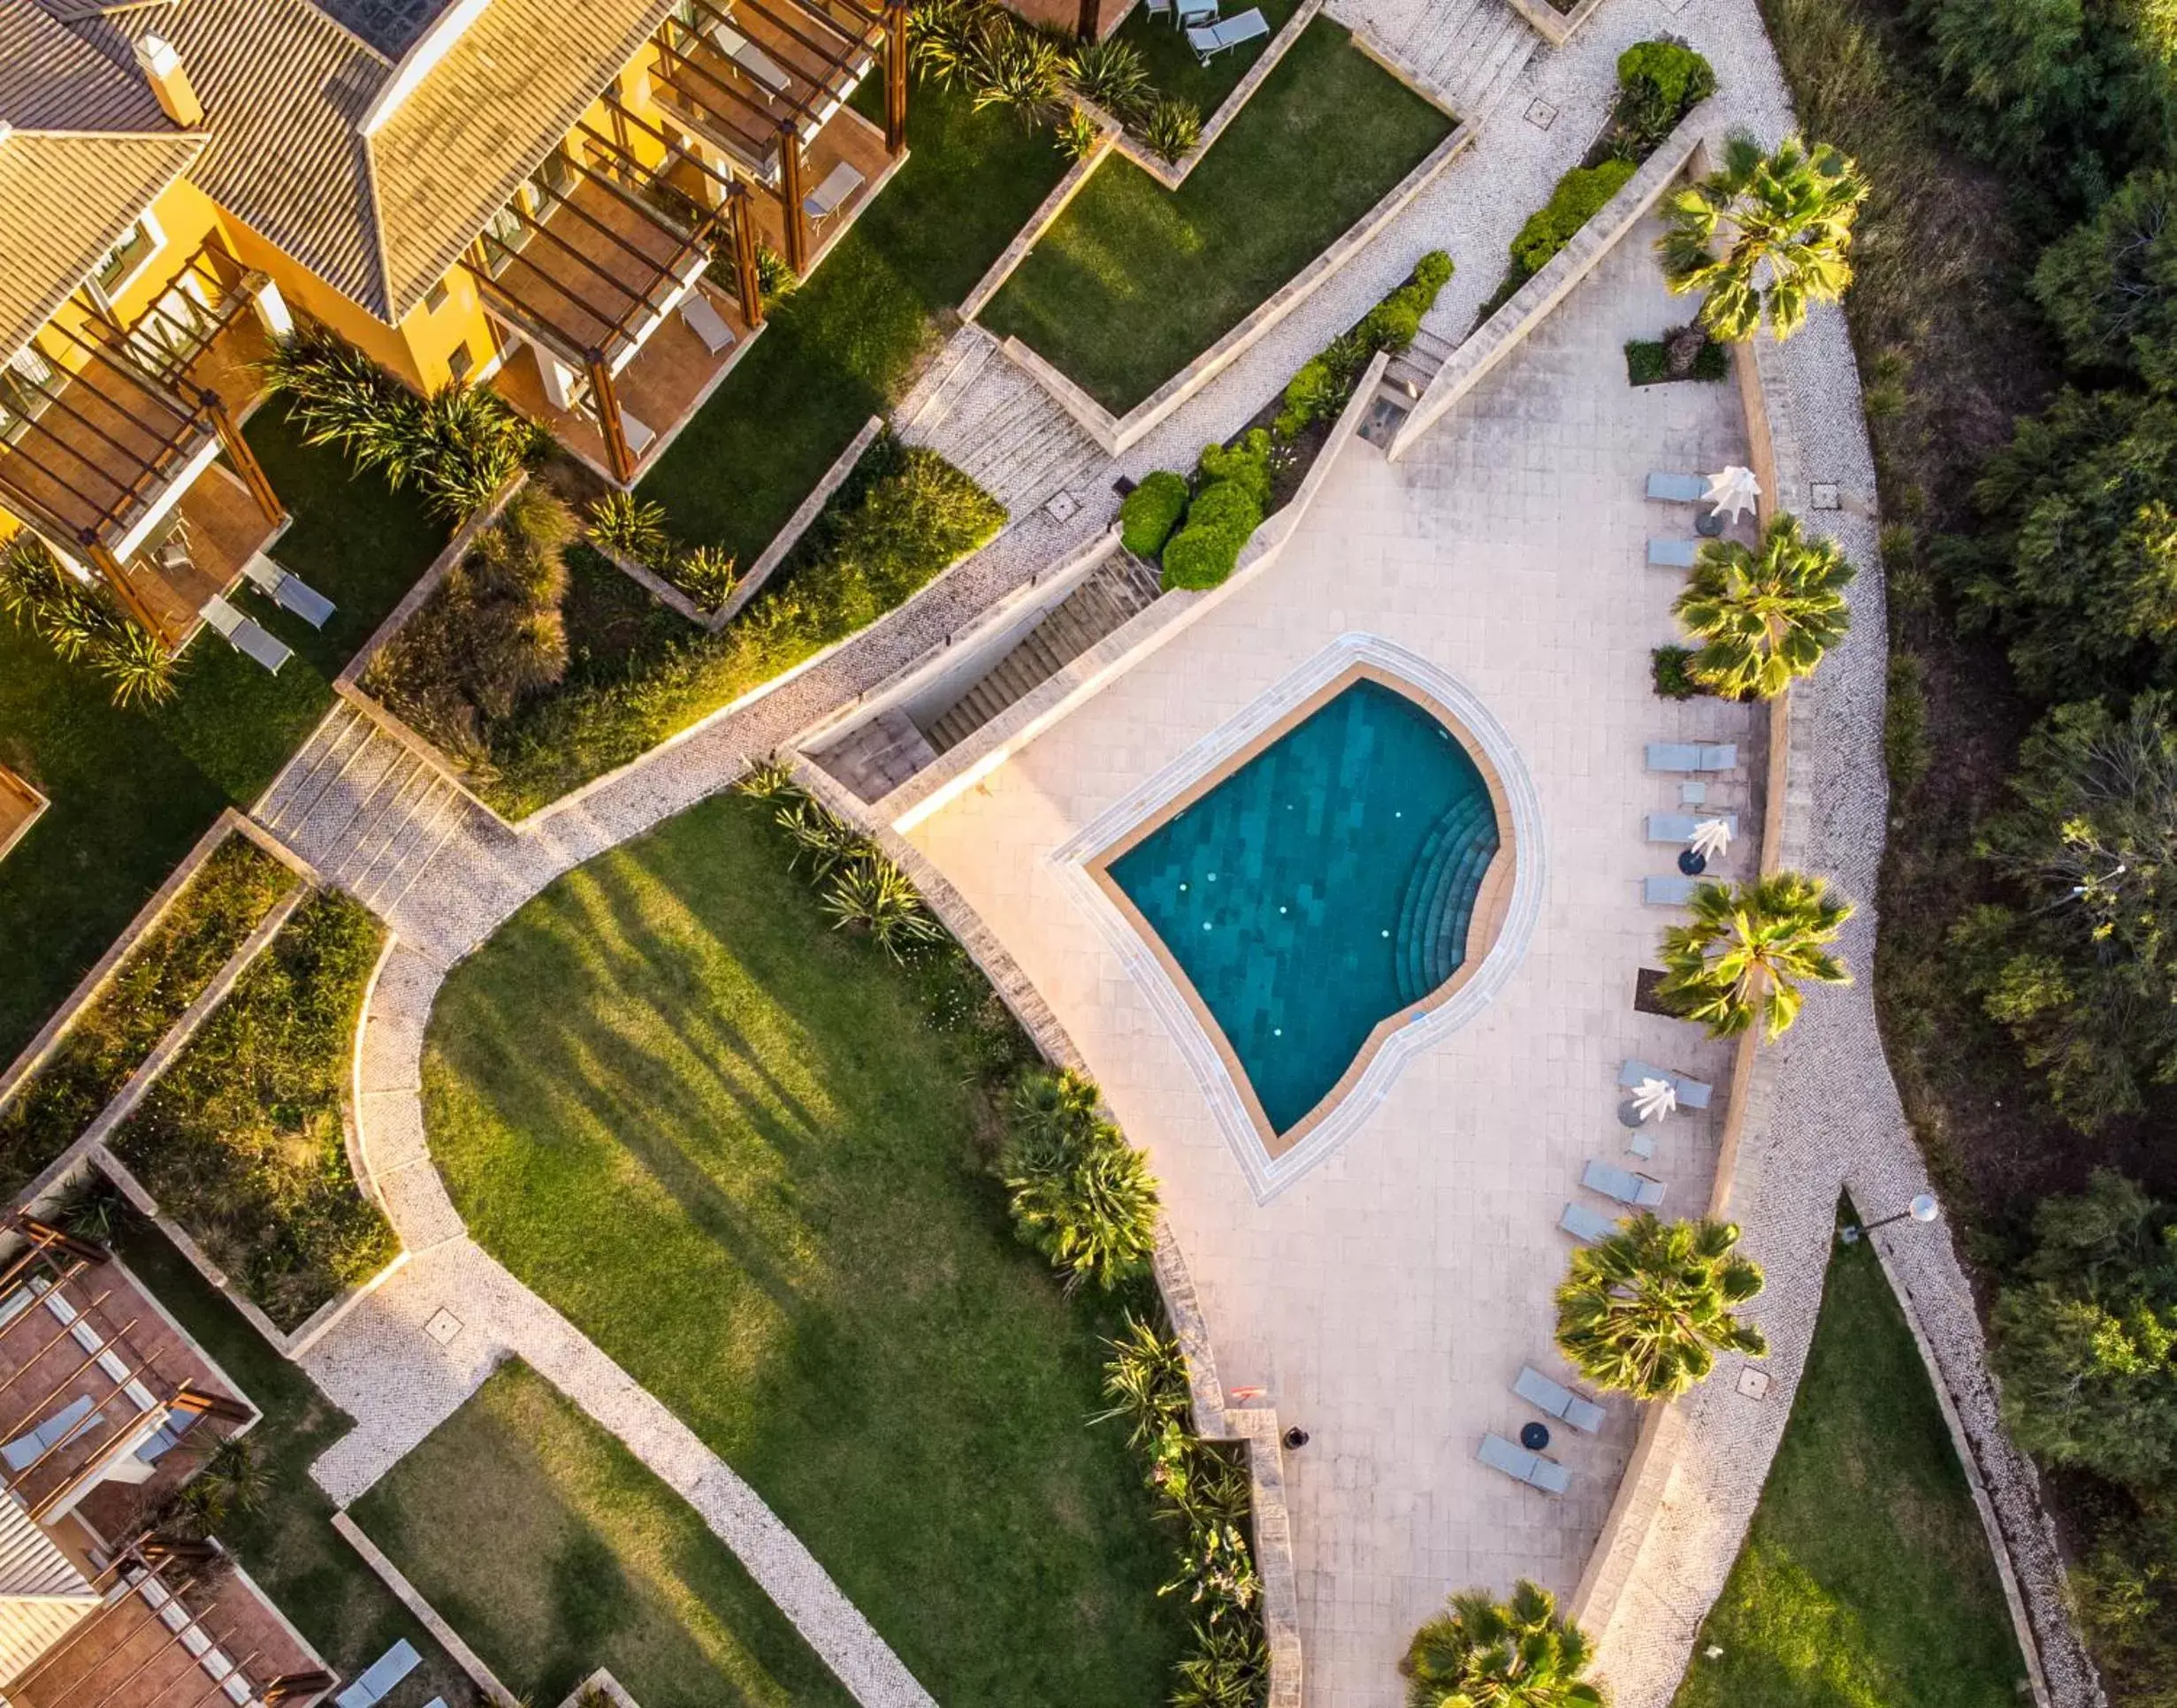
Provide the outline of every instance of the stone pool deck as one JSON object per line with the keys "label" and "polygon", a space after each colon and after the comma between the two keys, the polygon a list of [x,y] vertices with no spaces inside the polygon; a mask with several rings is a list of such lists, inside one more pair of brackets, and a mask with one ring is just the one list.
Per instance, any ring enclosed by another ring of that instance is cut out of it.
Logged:
{"label": "stone pool deck", "polygon": [[[1621,345],[1683,316],[1657,276],[1644,226],[1400,465],[1356,440],[1282,556],[911,835],[1009,949],[1080,1047],[1132,1139],[1147,1148],[1197,1280],[1226,1385],[1255,1388],[1314,1438],[1286,1460],[1311,1705],[1380,1708],[1407,1637],[1451,1588],[1532,1577],[1569,1596],[1614,1497],[1637,1422],[1623,1401],[1595,1439],[1560,1430],[1552,1451],[1575,1473],[1573,1493],[1557,1501],[1517,1486],[1474,1460],[1485,1431],[1511,1434],[1535,1414],[1508,1392],[1523,1361],[1556,1372],[1551,1300],[1570,1244],[1554,1225],[1569,1198],[1607,1208],[1577,1184],[1587,1157],[1628,1162],[1615,1115],[1620,1061],[1637,1056],[1722,1081],[1728,1053],[1684,1025],[1633,1012],[1634,980],[1674,913],[1642,905],[1640,879],[1670,870],[1673,850],[1643,842],[1643,815],[1677,807],[1677,781],[1644,771],[1642,743],[1671,738],[1752,742],[1748,710],[1710,700],[1672,705],[1650,691],[1650,649],[1673,637],[1669,606],[1681,577],[1644,565],[1648,535],[1689,533],[1693,512],[1643,500],[1649,469],[1708,469],[1745,457],[1745,425],[1731,385],[1627,386]],[[1483,1013],[1412,1061],[1357,1134],[1265,1206],[1257,1203],[1182,1051],[1049,856],[1127,792],[1349,630],[1385,636],[1458,679],[1501,721],[1539,790],[1545,835],[1520,858],[1540,865],[1543,905],[1521,965]],[[1669,1208],[1697,1213],[1708,1194],[1716,1140],[1707,1116],[1666,1123],[1651,1170],[1669,1184]],[[1712,789],[1712,800],[1749,816],[1745,766]],[[1757,850],[1745,840],[1723,869],[1750,872]]]}

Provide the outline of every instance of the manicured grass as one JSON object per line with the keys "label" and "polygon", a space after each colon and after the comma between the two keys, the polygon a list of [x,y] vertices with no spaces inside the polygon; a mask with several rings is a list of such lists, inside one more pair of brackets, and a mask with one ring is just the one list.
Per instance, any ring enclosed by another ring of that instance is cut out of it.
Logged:
{"label": "manicured grass", "polygon": [[[1136,7],[1116,34],[1141,51],[1154,88],[1162,95],[1194,102],[1205,125],[1299,8],[1300,0],[1252,0],[1271,27],[1272,36],[1214,56],[1205,67],[1197,58],[1172,11],[1153,19],[1145,7]],[[1219,9],[1227,20],[1250,8],[1243,0],[1234,0]]]}
{"label": "manicured grass", "polygon": [[847,1708],[852,1700],[703,1519],[619,1442],[527,1366],[513,1361],[501,1369],[355,1506],[354,1518],[510,1689],[535,1704],[556,1704],[601,1665],[645,1708],[718,1708],[744,1704],[790,1708]]}
{"label": "manicured grass", "polygon": [[349,1170],[342,1114],[362,996],[383,945],[384,929],[363,904],[338,891],[322,889],[304,900],[173,1060],[112,1141],[114,1152],[243,1292],[283,1330],[295,1330],[319,1307],[385,1267],[400,1244],[380,1210],[362,1194]]}
{"label": "manicured grass", "polygon": [[1122,157],[1109,157],[980,316],[995,335],[1017,335],[1117,414],[1129,410],[1210,346],[1356,223],[1452,130],[1453,121],[1361,53],[1344,29],[1318,17],[1175,194]]}
{"label": "manicured grass", "polygon": [[[1675,1708],[2005,1708],[2019,1700],[2023,1668],[1982,1527],[1908,1325],[1869,1246],[1839,1247],[1830,1262],[1822,1316],[1790,1421],[1740,1557],[1700,1637]],[[1700,1653],[1713,1643],[1724,1652],[1712,1662]]]}
{"label": "manicured grass", "polygon": [[106,1106],[297,880],[289,869],[242,835],[230,835],[209,855],[159,919],[121,960],[98,995],[85,1006],[39,1068],[0,1110],[0,1189],[11,1195],[63,1153]]}
{"label": "manicured grass", "polygon": [[57,660],[40,638],[0,617],[0,759],[48,793],[53,805],[0,865],[0,943],[7,946],[5,977],[0,977],[0,1064],[27,1041],[225,805],[252,803],[330,705],[329,680],[428,564],[447,536],[412,499],[354,472],[334,450],[301,446],[276,402],[254,415],[244,431],[295,520],[274,549],[278,559],[340,606],[322,636],[243,585],[234,599],[299,654],[274,677],[206,631],[182,655],[175,700],[149,710],[118,711],[98,677]]}
{"label": "manicured grass", "polygon": [[[805,284],[777,306],[758,340],[639,485],[638,497],[664,505],[671,530],[684,540],[721,543],[748,564],[758,555],[869,417],[898,400],[919,360],[942,337],[941,315],[961,301],[1063,173],[1066,165],[1047,133],[1030,133],[1000,108],[974,114],[968,95],[919,82],[910,99],[908,160]],[[878,117],[876,79],[856,97],[866,116]]]}
{"label": "manicured grass", "polygon": [[328,1401],[298,1365],[279,1354],[152,1225],[137,1221],[116,1238],[118,1254],[168,1311],[265,1414],[249,1434],[268,1478],[267,1492],[254,1512],[232,1512],[219,1525],[218,1537],[336,1671],[351,1679],[404,1636],[423,1654],[424,1665],[389,1698],[386,1708],[417,1708],[440,1694],[457,1706],[475,1700],[469,1679],[331,1526],[334,1506],[309,1474],[309,1465],[355,1426],[352,1418]]}
{"label": "manicured grass", "polygon": [[991,1005],[985,985],[933,1002],[928,966],[901,969],[867,941],[831,929],[765,806],[725,795],[558,881],[451,974],[435,1010],[424,1069],[432,1152],[474,1236],[595,1340],[748,1479],[937,1698],[951,1705],[1162,1702],[1184,1631],[1183,1608],[1155,1594],[1175,1564],[1119,1431],[1085,1422],[1100,1408],[1100,1343],[1117,1315],[1099,1296],[1066,1300],[1040,1258],[1013,1239],[987,1159],[999,1121],[985,1077],[997,1067],[968,1016]]}

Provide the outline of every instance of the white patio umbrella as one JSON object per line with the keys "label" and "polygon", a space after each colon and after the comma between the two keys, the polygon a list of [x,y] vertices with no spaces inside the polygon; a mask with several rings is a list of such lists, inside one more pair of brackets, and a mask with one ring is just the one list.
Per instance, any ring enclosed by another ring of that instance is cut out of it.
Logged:
{"label": "white patio umbrella", "polygon": [[1642,1121],[1661,1120],[1677,1109],[1677,1095],[1674,1084],[1668,1080],[1651,1077],[1641,1079],[1633,1089],[1631,1101]]}
{"label": "white patio umbrella", "polygon": [[1720,859],[1728,850],[1732,833],[1727,822],[1720,819],[1709,819],[1700,821],[1694,826],[1690,841],[1690,846],[1706,860]]}
{"label": "white patio umbrella", "polygon": [[1751,469],[1737,465],[1730,465],[1708,477],[1709,485],[1701,500],[1713,505],[1712,515],[1736,522],[1741,512],[1753,510],[1761,491],[1758,479]]}

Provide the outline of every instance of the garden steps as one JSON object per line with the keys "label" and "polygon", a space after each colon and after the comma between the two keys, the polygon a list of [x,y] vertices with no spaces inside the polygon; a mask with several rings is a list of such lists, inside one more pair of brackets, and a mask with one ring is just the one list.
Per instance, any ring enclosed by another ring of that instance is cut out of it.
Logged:
{"label": "garden steps", "polygon": [[896,707],[884,711],[825,752],[820,760],[825,769],[866,802],[878,801],[936,759],[936,751],[904,711]]}
{"label": "garden steps", "polygon": [[1004,503],[1015,520],[1063,492],[1081,490],[1108,460],[1101,449],[1041,385],[1009,361],[992,359],[996,342],[982,333],[912,416],[903,414],[900,431],[906,440],[935,450]]}
{"label": "garden steps", "polygon": [[1386,19],[1371,32],[1401,65],[1466,123],[1479,123],[1501,103],[1542,42],[1539,34],[1503,0],[1432,0],[1402,32]]}
{"label": "garden steps", "polygon": [[1130,620],[1159,595],[1161,588],[1154,571],[1121,552],[1092,572],[942,713],[923,721],[922,729],[932,747],[941,753],[959,744]]}

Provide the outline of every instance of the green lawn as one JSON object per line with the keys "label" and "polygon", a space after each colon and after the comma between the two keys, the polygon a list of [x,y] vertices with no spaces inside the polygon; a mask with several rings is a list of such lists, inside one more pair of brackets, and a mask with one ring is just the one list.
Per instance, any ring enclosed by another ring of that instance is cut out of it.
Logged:
{"label": "green lawn", "polygon": [[[962,300],[1063,174],[1066,165],[1047,133],[1028,133],[1002,108],[972,113],[969,96],[921,81],[911,94],[908,160],[805,284],[772,311],[768,328],[639,485],[638,497],[664,505],[671,530],[684,540],[721,542],[747,564],[758,555],[866,422],[896,400],[920,358],[945,332],[941,316]],[[867,116],[880,117],[878,80],[870,79],[856,99]]]}
{"label": "green lawn", "polygon": [[225,805],[251,803],[324,714],[336,672],[438,553],[447,531],[370,477],[356,477],[335,450],[302,446],[276,405],[257,411],[245,431],[296,520],[275,549],[279,559],[341,606],[322,636],[244,587],[235,599],[299,653],[274,677],[207,632],[192,642],[180,666],[180,693],[169,705],[140,712],[115,710],[100,679],[57,660],[42,641],[0,617],[0,760],[47,792],[53,804],[0,865],[0,942],[8,946],[6,977],[0,979],[0,1064],[27,1041]]}
{"label": "green lawn", "polygon": [[1454,121],[1362,54],[1343,28],[1318,17],[1175,194],[1122,157],[1109,157],[979,317],[997,336],[1017,335],[1118,415],[1134,407],[1270,296],[1359,220],[1451,131]]}
{"label": "green lawn", "polygon": [[[1217,55],[1204,66],[1188,44],[1185,31],[1175,25],[1173,12],[1153,19],[1145,6],[1136,6],[1122,25],[1117,35],[1140,50],[1152,84],[1159,95],[1194,102],[1205,125],[1298,9],[1302,0],[1253,0],[1271,27],[1273,36]],[[1222,8],[1222,15],[1228,19],[1249,8],[1239,0]]]}
{"label": "green lawn", "polygon": [[280,1356],[155,1228],[139,1222],[116,1239],[118,1252],[171,1314],[265,1414],[251,1432],[270,1483],[256,1513],[233,1513],[218,1526],[218,1537],[332,1666],[351,1679],[403,1636],[424,1656],[424,1665],[387,1699],[384,1708],[417,1708],[440,1694],[457,1707],[474,1699],[470,1680],[330,1525],[334,1506],[309,1475],[309,1465],[354,1427],[352,1419],[325,1399],[299,1366]]}
{"label": "green lawn", "polygon": [[1183,1609],[1154,1593],[1175,1561],[1119,1431],[1085,1424],[1100,1406],[1100,1336],[1116,1322],[1107,1302],[1064,1298],[1040,1257],[1013,1239],[985,1159],[997,1124],[959,1008],[932,1004],[925,977],[829,926],[764,806],[725,795],[554,883],[450,976],[434,1012],[424,1072],[432,1153],[472,1233],[720,1452],[807,1545],[926,1687],[948,1705],[1162,1702],[1184,1630]]}
{"label": "green lawn", "polygon": [[[1739,1559],[1700,1636],[1674,1708],[2009,1708],[2025,1673],[1982,1527],[1909,1328],[1869,1246],[1838,1247],[1829,1266],[1822,1312],[1793,1412]],[[1713,1643],[1724,1652],[1712,1662],[1700,1653]]]}
{"label": "green lawn", "polygon": [[508,1363],[355,1506],[352,1516],[511,1689],[535,1704],[556,1704],[601,1665],[645,1708],[851,1708],[851,1697],[703,1519],[621,1444],[525,1364]]}

